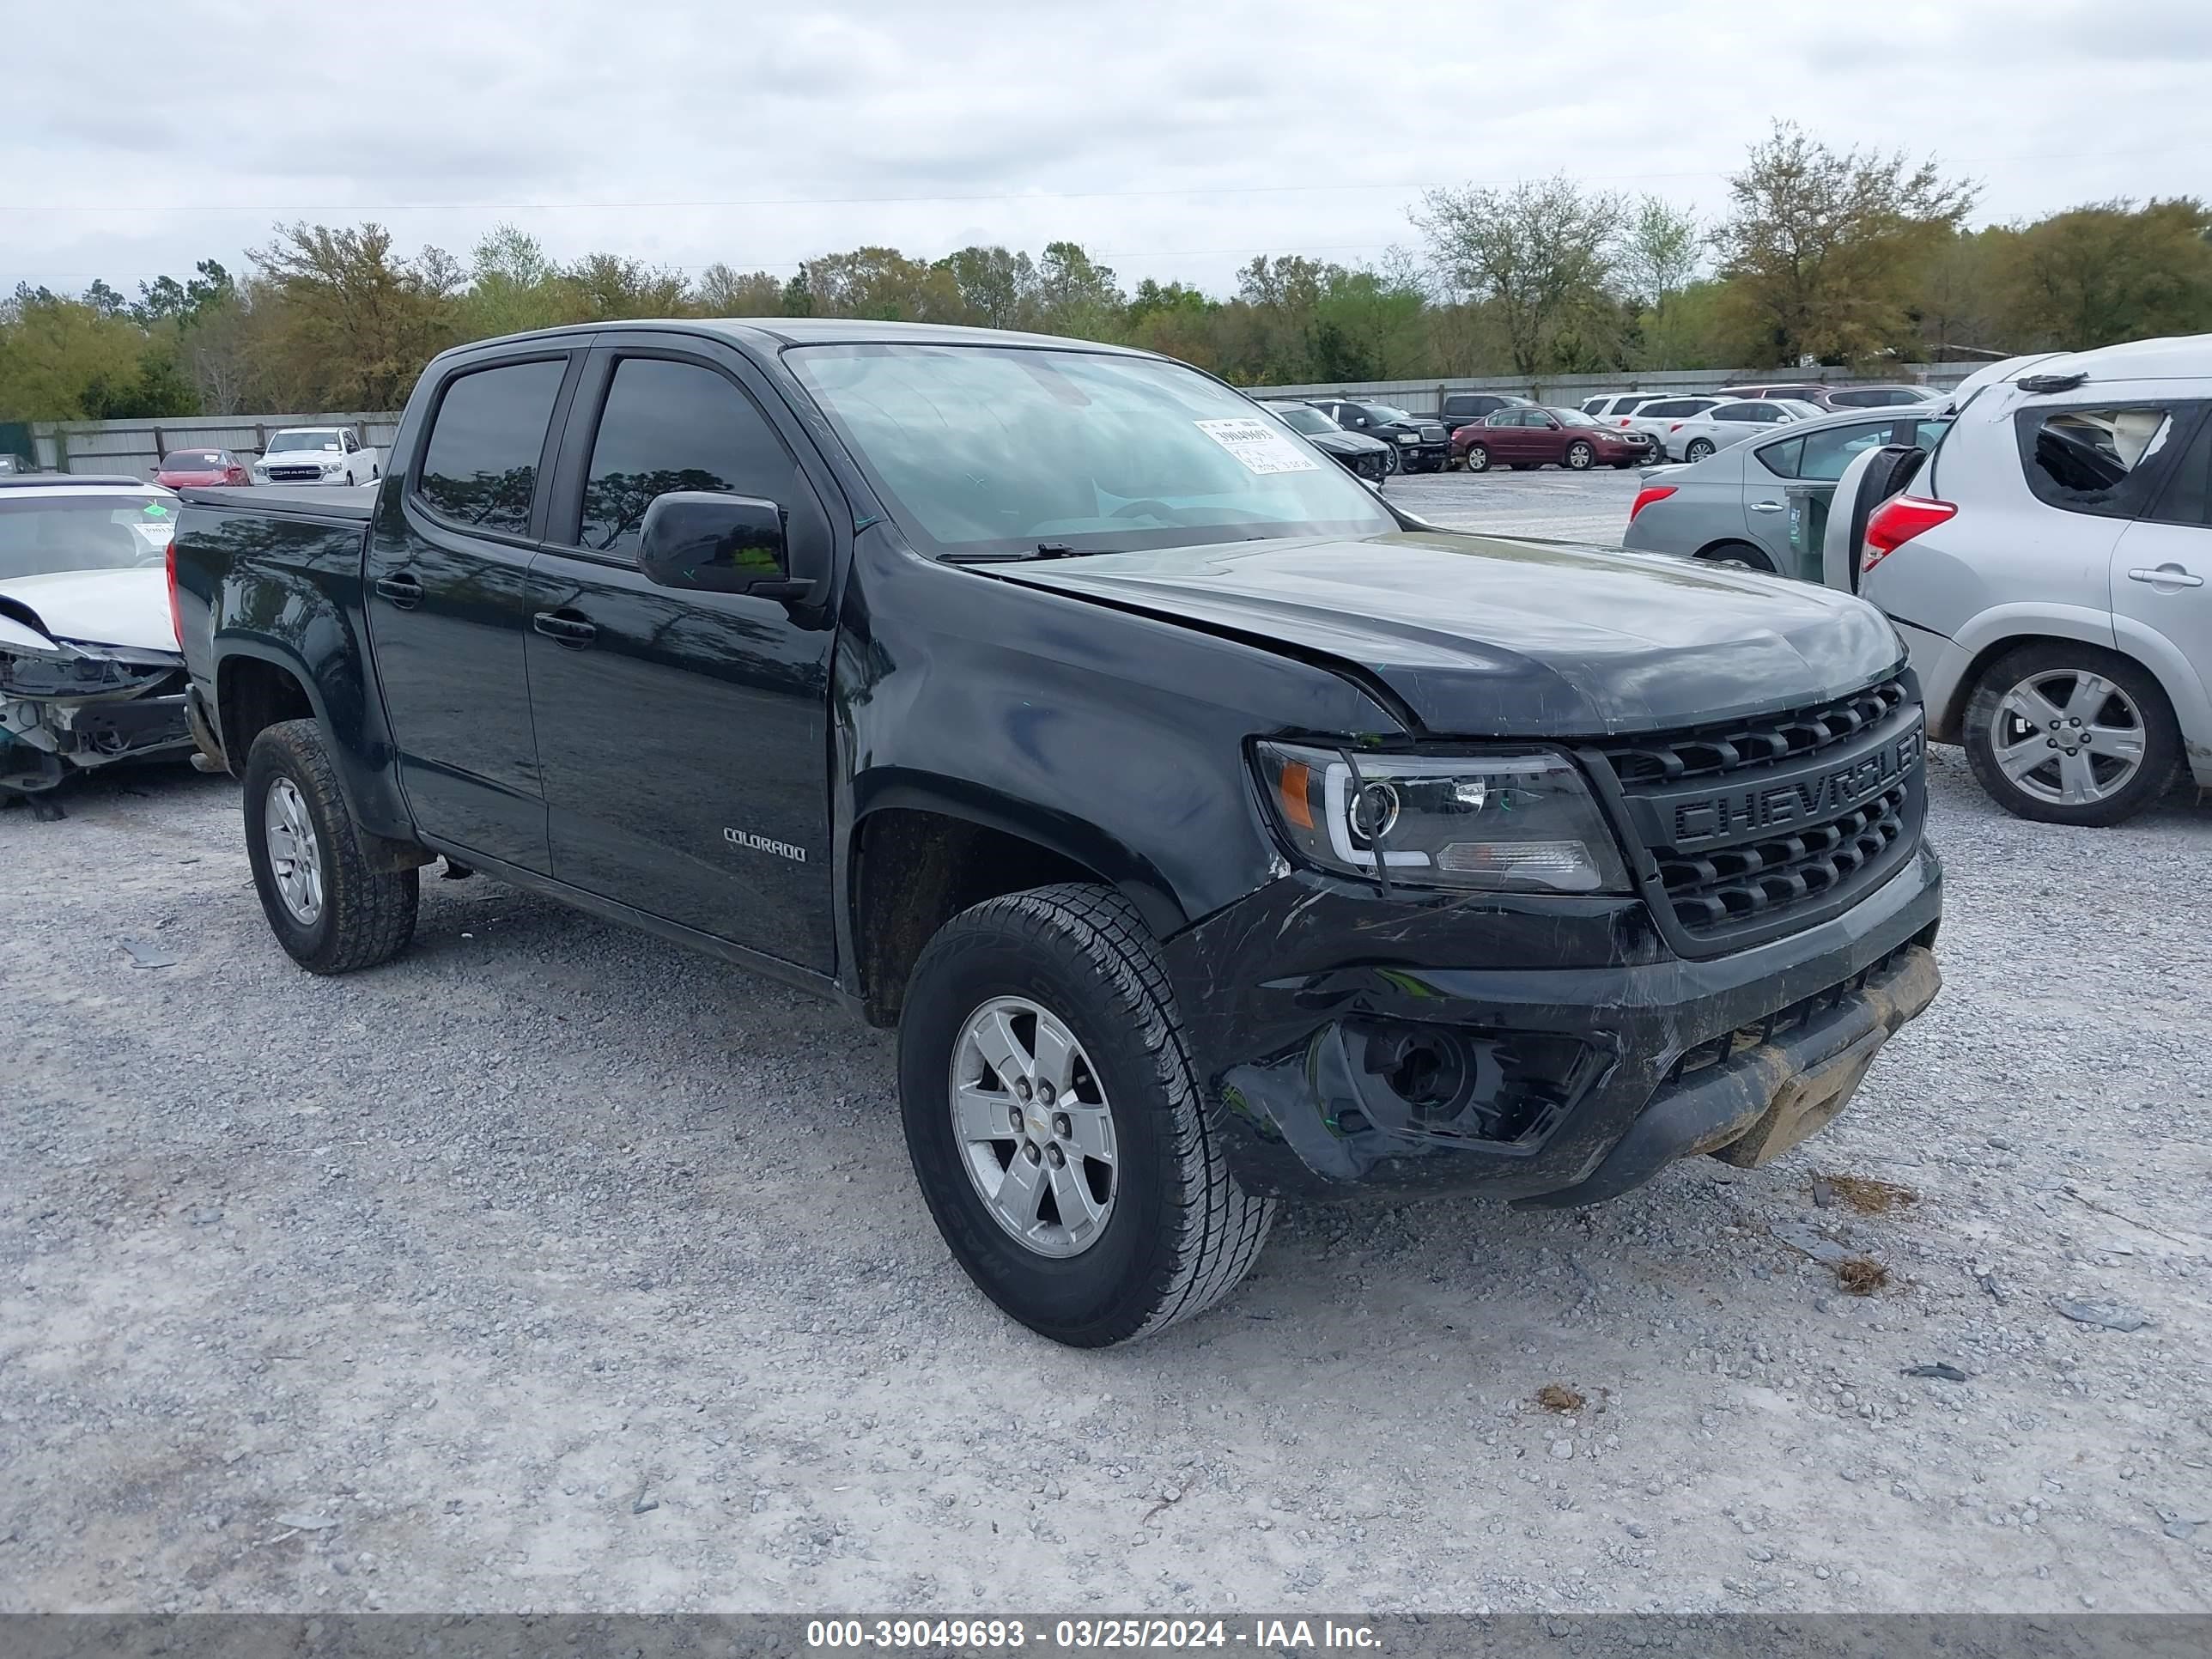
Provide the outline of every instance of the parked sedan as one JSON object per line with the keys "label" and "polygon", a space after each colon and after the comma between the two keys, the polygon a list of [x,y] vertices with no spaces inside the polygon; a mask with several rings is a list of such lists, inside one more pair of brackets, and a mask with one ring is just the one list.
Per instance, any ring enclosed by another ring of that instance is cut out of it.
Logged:
{"label": "parked sedan", "polygon": [[1501,409],[1480,423],[1460,428],[1451,438],[1452,453],[1473,471],[1486,471],[1494,463],[1522,471],[1552,463],[1577,471],[1603,465],[1622,469],[1654,459],[1649,439],[1643,434],[1604,425],[1578,410],[1539,407]]}
{"label": "parked sedan", "polygon": [[1363,434],[1345,431],[1318,409],[1304,403],[1270,403],[1264,405],[1318,449],[1331,456],[1357,477],[1378,483],[1398,469],[1398,459],[1393,446]]}
{"label": "parked sedan", "polygon": [[1789,486],[1794,483],[1834,483],[1857,454],[1891,443],[1930,449],[1948,424],[1948,416],[1932,410],[1850,410],[1816,421],[1788,423],[1786,430],[1718,451],[1694,464],[1652,471],[1633,504],[1622,544],[1629,548],[1735,564],[1819,580],[1818,548],[1811,549],[1812,568],[1793,557],[1789,529]]}
{"label": "parked sedan", "polygon": [[164,569],[179,501],[173,494],[131,477],[55,474],[10,477],[0,489],[0,795],[42,796],[75,775],[118,762],[184,758],[191,748],[184,709],[182,667]]}
{"label": "parked sedan", "polygon": [[1723,402],[1710,409],[1668,424],[1664,440],[1667,450],[1693,464],[1723,448],[1768,433],[1780,426],[1821,417],[1826,412],[1814,404],[1784,399]]}
{"label": "parked sedan", "polygon": [[246,465],[228,449],[222,448],[173,449],[161,458],[154,481],[165,488],[246,486],[252,482]]}
{"label": "parked sedan", "polygon": [[1682,420],[1716,407],[1725,399],[1708,395],[1684,395],[1660,398],[1640,406],[1633,414],[1616,418],[1626,429],[1643,432],[1653,442],[1655,460],[1665,461],[1670,458],[1667,439],[1670,429]]}
{"label": "parked sedan", "polygon": [[1938,388],[1917,385],[1851,385],[1832,386],[1820,383],[1790,383],[1785,382],[1722,387],[1721,395],[1732,399],[1784,399],[1808,403],[1834,412],[1856,408],[1897,407],[1946,401],[1945,394]]}

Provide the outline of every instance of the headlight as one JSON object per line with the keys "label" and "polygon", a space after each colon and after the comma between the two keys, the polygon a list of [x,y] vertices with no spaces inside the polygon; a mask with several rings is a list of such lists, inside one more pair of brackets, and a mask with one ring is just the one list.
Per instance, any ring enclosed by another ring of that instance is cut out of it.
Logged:
{"label": "headlight", "polygon": [[1449,756],[1392,754],[1345,755],[1310,746],[1261,742],[1254,752],[1264,793],[1295,848],[1318,867],[1367,878],[1376,875],[1378,852],[1388,881],[1410,885],[1510,891],[1586,893],[1631,891],[1629,877],[1613,836],[1577,769],[1562,755],[1544,751]]}
{"label": "headlight", "polygon": [[1418,434],[1407,433],[1397,434],[1396,441],[1402,444],[1412,444],[1419,442]]}

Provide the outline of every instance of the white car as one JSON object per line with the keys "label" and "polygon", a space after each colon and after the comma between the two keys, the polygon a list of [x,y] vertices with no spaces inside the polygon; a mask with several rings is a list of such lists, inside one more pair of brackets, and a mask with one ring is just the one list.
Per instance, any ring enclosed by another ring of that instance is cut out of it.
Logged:
{"label": "white car", "polygon": [[183,665],[169,603],[165,564],[180,501],[173,492],[131,479],[33,474],[0,478],[0,795],[42,796],[74,774],[121,761],[187,757],[192,746],[185,722]]}
{"label": "white car", "polygon": [[356,485],[376,479],[380,475],[379,451],[362,444],[351,428],[332,426],[284,428],[270,434],[262,456],[252,467],[254,483],[292,485],[312,484]]}
{"label": "white car", "polygon": [[1771,435],[1780,427],[1801,421],[1822,419],[1829,412],[1810,403],[1776,398],[1717,402],[1704,410],[1679,420],[1666,422],[1661,442],[1669,454],[1692,463],[1700,461],[1724,448],[1758,436]]}
{"label": "white car", "polygon": [[1583,412],[1609,424],[1628,426],[1627,417],[1646,405],[1664,400],[1671,400],[1685,394],[1664,392],[1640,392],[1602,395],[1586,398],[1579,406]]}
{"label": "white car", "polygon": [[1923,687],[1931,738],[1963,744],[1978,781],[2002,806],[2023,817],[2075,825],[2117,824],[2158,799],[2185,766],[2200,788],[2212,788],[2212,335],[2143,341],[2008,365],[1963,398],[1950,428],[1925,464],[1868,473],[1877,483],[1847,503],[1840,483],[1829,525],[1860,526],[1859,589],[1899,627]]}
{"label": "white car", "polygon": [[1653,439],[1657,462],[1671,459],[1668,440],[1670,429],[1685,419],[1704,413],[1724,400],[1713,396],[1686,394],[1656,399],[1641,406],[1633,414],[1614,417],[1620,425],[1644,432]]}

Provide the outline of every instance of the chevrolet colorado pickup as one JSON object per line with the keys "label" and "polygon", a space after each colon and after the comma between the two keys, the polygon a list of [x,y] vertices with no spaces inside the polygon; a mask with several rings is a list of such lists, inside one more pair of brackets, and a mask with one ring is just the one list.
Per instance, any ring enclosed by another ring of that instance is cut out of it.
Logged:
{"label": "chevrolet colorado pickup", "polygon": [[586,326],[471,344],[434,359],[409,399],[381,484],[350,492],[189,491],[170,567],[196,740],[240,777],[252,878],[276,940],[308,970],[340,974],[392,958],[415,928],[419,867],[440,857],[812,989],[898,1036],[898,1094],[912,1164],[951,1251],[988,1296],[1036,1331],[1083,1346],[1146,1335],[1216,1302],[1254,1261],[1278,1199],[1480,1189],[1531,1206],[1595,1203],[1698,1152],[1752,1166],[1784,1152],[1844,1106],[1886,1038],[1936,994],[1940,865],[1923,838],[1922,709],[1895,631],[1854,597],[1717,566],[1439,531],[1395,510],[1261,408],[1199,371],[1144,353],[1020,334],[810,319]]}

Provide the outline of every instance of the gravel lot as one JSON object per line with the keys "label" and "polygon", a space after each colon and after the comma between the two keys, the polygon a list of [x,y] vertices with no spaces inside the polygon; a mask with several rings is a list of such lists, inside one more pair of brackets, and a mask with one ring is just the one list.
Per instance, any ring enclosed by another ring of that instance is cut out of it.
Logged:
{"label": "gravel lot", "polygon": [[[0,813],[0,997],[10,1019],[0,1125],[0,1609],[1324,1609],[2203,1610],[2212,1607],[2208,1216],[2212,1133],[2203,1025],[2212,942],[2212,813],[2182,798],[2122,830],[2079,833],[2011,821],[1982,799],[1954,750],[1935,751],[1933,832],[1950,866],[1944,997],[1888,1050],[1853,1111],[1809,1146],[1759,1173],[1698,1161],[1601,1211],[1531,1217],[1467,1200],[1286,1212],[1255,1276],[1215,1315],[1131,1350],[1080,1355],[1038,1340],[996,1314],[952,1267],[910,1182],[892,1098],[892,1045],[765,982],[484,881],[429,881],[414,949],[386,969],[336,982],[300,974],[270,941],[250,890],[233,785],[182,773],[112,779],[73,795],[65,823]],[[1620,520],[1634,477],[1541,475],[1394,482],[1421,510],[1511,529]],[[1896,1183],[1887,1212],[1816,1204],[1816,1174]],[[1886,1265],[1888,1285],[1858,1298],[1817,1260],[1839,1246]],[[2062,1317],[2054,1300],[2131,1308],[2151,1322],[2124,1333]]]}

